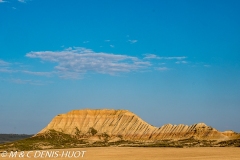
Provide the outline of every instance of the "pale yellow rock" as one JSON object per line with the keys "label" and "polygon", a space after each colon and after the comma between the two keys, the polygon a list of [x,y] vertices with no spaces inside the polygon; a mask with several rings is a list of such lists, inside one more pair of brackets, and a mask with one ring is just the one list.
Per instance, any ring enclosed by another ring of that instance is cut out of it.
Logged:
{"label": "pale yellow rock", "polygon": [[149,140],[156,141],[154,140],[172,139],[176,140],[190,138],[192,137],[196,139],[207,140],[226,140],[231,138],[235,134],[231,132],[224,132],[222,133],[215,129],[210,127],[203,123],[200,123],[189,126],[181,124],[177,125],[168,124],[163,126],[159,128],[148,124],[139,117],[131,112],[127,110],[112,110],[108,109],[96,110],[85,109],[83,110],[74,110],[69,112],[65,114],[60,114],[53,118],[53,120],[42,130],[37,134],[42,134],[46,132],[51,129],[62,132],[68,134],[75,135],[77,127],[80,133],[86,135],[90,135],[89,128],[93,127],[98,132],[92,139],[96,140],[98,135],[107,134],[110,138],[119,137],[126,140]]}

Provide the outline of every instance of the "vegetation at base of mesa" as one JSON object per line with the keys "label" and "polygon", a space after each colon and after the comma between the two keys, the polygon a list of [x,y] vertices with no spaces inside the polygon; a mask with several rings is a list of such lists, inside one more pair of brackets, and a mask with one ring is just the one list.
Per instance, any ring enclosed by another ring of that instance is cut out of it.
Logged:
{"label": "vegetation at base of mesa", "polygon": [[135,142],[126,140],[122,140],[114,142],[101,141],[97,141],[90,145],[92,147],[104,147],[113,146],[117,146],[122,147],[127,146],[127,147],[131,145],[135,144]]}
{"label": "vegetation at base of mesa", "polygon": [[[75,135],[71,135],[61,132],[53,130],[50,130],[42,134],[39,134],[36,136],[25,139],[19,140],[18,141],[0,144],[0,151],[4,150],[9,151],[19,151],[30,150],[53,149],[69,148],[88,147],[105,147],[109,146],[130,147],[173,147],[177,148],[188,147],[240,147],[240,139],[223,141],[219,142],[214,140],[198,140],[193,138],[177,140],[162,140],[151,142],[146,142],[142,141],[140,142],[136,141],[124,140],[121,135],[117,135],[120,139],[120,140],[112,142],[110,136],[106,132],[97,134],[97,130],[93,128],[94,127],[89,128],[89,133],[83,134],[76,126],[75,131]],[[90,136],[98,134],[100,140],[93,143],[87,140]],[[79,137],[76,136],[81,136]]]}
{"label": "vegetation at base of mesa", "polygon": [[92,127],[89,128],[87,132],[88,133],[82,133],[81,130],[78,129],[78,127],[75,127],[75,131],[74,135],[75,133],[75,138],[79,139],[82,138],[86,138],[90,136],[93,136],[97,134],[97,130]]}
{"label": "vegetation at base of mesa", "polygon": [[93,135],[97,134],[97,130],[92,127],[90,127],[88,133],[91,133],[89,134]]}
{"label": "vegetation at base of mesa", "polygon": [[78,140],[70,135],[68,134],[67,134],[53,130],[49,130],[49,131],[43,134],[38,135],[30,138],[24,139],[10,143],[7,143],[0,145],[0,149],[4,149],[9,151],[11,150],[15,151],[30,150],[39,150],[48,148],[70,148],[79,147],[79,144],[84,144],[86,143],[82,140]]}
{"label": "vegetation at base of mesa", "polygon": [[223,141],[218,143],[220,147],[231,146],[240,147],[240,139],[236,139],[238,140],[231,140]]}
{"label": "vegetation at base of mesa", "polygon": [[75,127],[75,137],[77,138],[81,138],[81,131],[77,128],[79,127]]}
{"label": "vegetation at base of mesa", "polygon": [[105,132],[102,134],[102,137],[104,137],[104,141],[107,142],[110,136]]}
{"label": "vegetation at base of mesa", "polygon": [[80,135],[81,131],[77,128],[79,127],[75,127],[75,131],[76,129],[75,134],[76,135],[78,135],[76,136]]}

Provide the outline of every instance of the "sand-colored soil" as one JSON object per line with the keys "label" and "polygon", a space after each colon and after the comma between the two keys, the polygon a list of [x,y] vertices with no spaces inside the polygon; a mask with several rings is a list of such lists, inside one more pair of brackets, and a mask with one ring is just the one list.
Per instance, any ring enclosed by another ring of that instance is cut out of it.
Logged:
{"label": "sand-colored soil", "polygon": [[[26,157],[27,150],[25,153],[24,158],[17,158],[18,154],[15,159],[8,156],[4,158],[0,155],[0,159],[7,160],[19,159],[23,160],[30,159],[40,160],[41,159],[56,160],[60,159],[67,160],[73,159],[94,160],[233,160],[240,160],[240,148],[232,148],[228,147],[224,148],[186,148],[143,148],[113,147],[104,147],[100,148],[77,148],[73,149],[55,150],[48,150],[54,152],[59,151],[59,156],[56,158],[51,158],[47,157],[43,158],[34,158],[35,150],[30,154],[31,158]],[[71,158],[61,157],[62,152],[66,152],[68,151],[72,153],[79,151],[86,151],[83,157],[79,156],[78,158]]]}

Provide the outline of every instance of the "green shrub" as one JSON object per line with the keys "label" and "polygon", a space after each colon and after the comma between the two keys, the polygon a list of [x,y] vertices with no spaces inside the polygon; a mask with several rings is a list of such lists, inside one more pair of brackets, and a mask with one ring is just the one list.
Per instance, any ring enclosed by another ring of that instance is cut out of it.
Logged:
{"label": "green shrub", "polygon": [[97,130],[92,127],[90,127],[88,133],[92,134],[90,135],[95,135],[97,132]]}

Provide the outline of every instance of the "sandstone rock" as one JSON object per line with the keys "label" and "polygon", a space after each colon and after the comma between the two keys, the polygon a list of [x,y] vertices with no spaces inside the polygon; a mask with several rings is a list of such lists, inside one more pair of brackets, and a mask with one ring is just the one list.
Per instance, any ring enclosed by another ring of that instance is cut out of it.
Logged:
{"label": "sandstone rock", "polygon": [[[131,112],[127,110],[108,110],[110,109],[96,110],[85,109],[83,110],[74,110],[67,113],[58,115],[42,130],[37,134],[43,134],[49,130],[54,130],[58,131],[75,136],[77,135],[94,140],[98,140],[97,136],[99,137],[99,141],[103,137],[111,139],[116,139],[116,137],[125,140],[143,141],[168,140],[179,140],[183,139],[192,138],[202,140],[227,140],[236,135],[231,132],[221,132],[203,123],[194,124],[190,126],[181,124],[177,125],[167,124],[159,128],[148,124],[139,117]],[[95,135],[92,134],[90,128],[92,128],[97,131]]]}
{"label": "sandstone rock", "polygon": [[233,139],[240,138],[240,134],[237,133],[231,130],[228,130],[221,133],[226,136],[227,136],[231,139]]}

